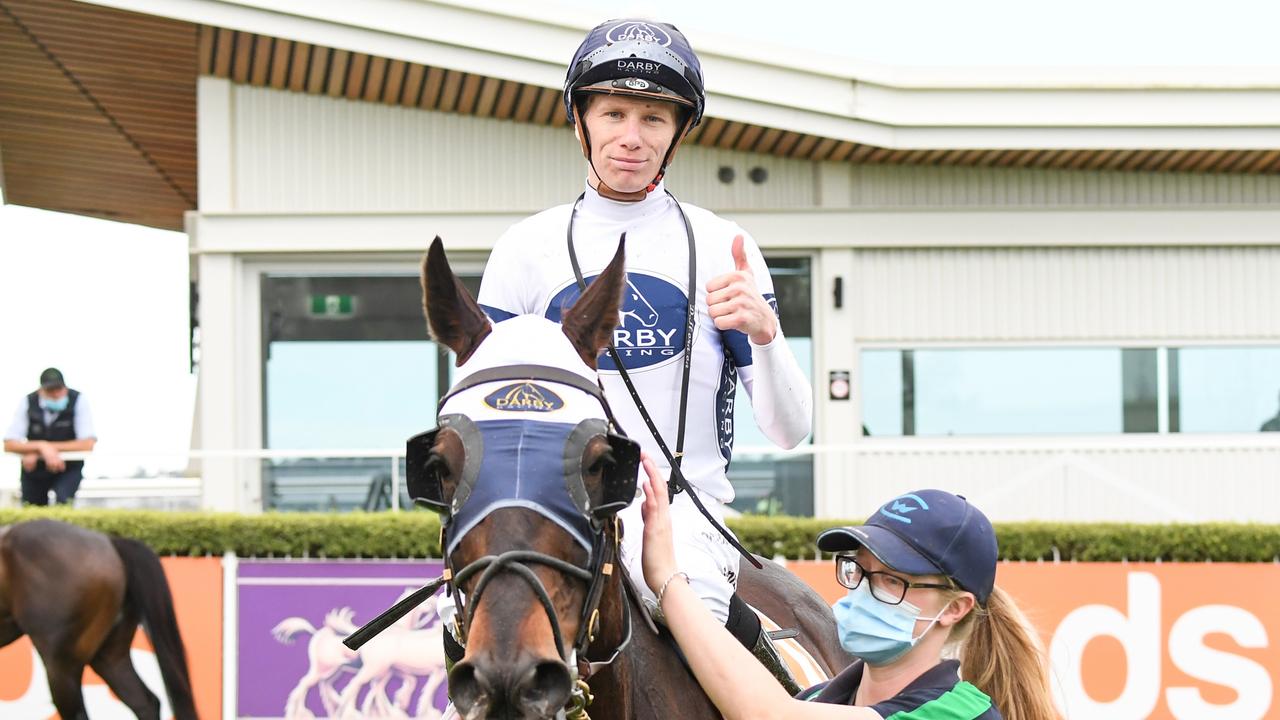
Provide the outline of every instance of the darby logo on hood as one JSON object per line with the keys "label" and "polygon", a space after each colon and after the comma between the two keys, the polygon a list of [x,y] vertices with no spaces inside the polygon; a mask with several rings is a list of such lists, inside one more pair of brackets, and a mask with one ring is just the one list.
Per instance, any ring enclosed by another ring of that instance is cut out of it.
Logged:
{"label": "darby logo on hood", "polygon": [[551,412],[564,407],[564,401],[550,389],[531,382],[522,382],[502,387],[485,397],[484,401],[487,406],[500,411],[517,412]]}

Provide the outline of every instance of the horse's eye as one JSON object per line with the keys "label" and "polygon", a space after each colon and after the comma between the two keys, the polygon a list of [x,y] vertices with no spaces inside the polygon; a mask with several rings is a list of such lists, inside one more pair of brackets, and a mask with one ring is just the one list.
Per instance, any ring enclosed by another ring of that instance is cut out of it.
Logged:
{"label": "horse's eye", "polygon": [[441,475],[449,475],[449,470],[448,463],[440,453],[432,451],[428,457],[424,469],[430,472],[438,473]]}
{"label": "horse's eye", "polygon": [[605,468],[613,466],[616,461],[611,451],[603,451],[586,471],[591,474],[602,473]]}

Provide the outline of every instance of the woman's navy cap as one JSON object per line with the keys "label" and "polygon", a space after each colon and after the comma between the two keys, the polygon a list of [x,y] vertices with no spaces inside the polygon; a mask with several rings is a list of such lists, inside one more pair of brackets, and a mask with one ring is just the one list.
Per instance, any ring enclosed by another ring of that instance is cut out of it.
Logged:
{"label": "woman's navy cap", "polygon": [[994,586],[998,551],[994,530],[986,516],[964,498],[941,490],[925,489],[902,495],[885,504],[869,517],[864,525],[833,528],[822,532],[817,539],[818,549],[827,552],[849,551],[864,547],[889,568],[908,575],[944,575],[975,596],[979,605],[985,606]]}

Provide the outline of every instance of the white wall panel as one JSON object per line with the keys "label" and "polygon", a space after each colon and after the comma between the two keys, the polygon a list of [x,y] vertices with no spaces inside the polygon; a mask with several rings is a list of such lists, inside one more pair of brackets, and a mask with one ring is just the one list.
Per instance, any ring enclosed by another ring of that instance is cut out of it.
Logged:
{"label": "white wall panel", "polygon": [[888,498],[924,487],[943,487],[970,499],[994,521],[1189,522],[1226,521],[1280,522],[1280,485],[1274,481],[1280,469],[1280,444],[1261,439],[1225,440],[1151,436],[1142,438],[1113,438],[1062,443],[1051,439],[940,443],[908,441],[878,445],[869,441],[833,454],[845,456],[847,472],[839,476],[826,475],[818,481],[816,514],[823,517],[859,518],[867,516]]}
{"label": "white wall panel", "polygon": [[[334,212],[535,211],[572,200],[583,187],[586,169],[574,135],[568,129],[388,106],[244,86],[234,86],[234,169],[237,212]],[[672,168],[671,190],[682,198],[710,208],[792,209],[814,205],[815,182],[812,162],[693,146],[682,148]],[[766,169],[769,179],[760,185],[749,181],[748,171],[756,166]],[[716,177],[721,165],[735,169],[735,180],[726,184]]]}
{"label": "white wall panel", "polygon": [[848,289],[855,314],[855,334],[859,342],[1105,341],[1142,340],[1274,340],[1280,337],[1280,247],[1220,247],[1212,248],[1100,248],[855,250],[854,276]]}
{"label": "white wall panel", "polygon": [[961,207],[1141,207],[1217,205],[1280,205],[1280,176],[1173,173],[1080,171],[966,167],[850,166],[851,184],[850,206],[857,208]]}

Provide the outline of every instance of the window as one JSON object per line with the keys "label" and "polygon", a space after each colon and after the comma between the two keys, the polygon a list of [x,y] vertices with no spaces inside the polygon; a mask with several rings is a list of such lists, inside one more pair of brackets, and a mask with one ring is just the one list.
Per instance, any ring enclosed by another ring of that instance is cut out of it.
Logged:
{"label": "window", "polygon": [[1150,432],[1157,431],[1156,353],[1155,349],[1085,348],[960,348],[956,349],[866,350],[862,352],[862,406],[865,431],[872,436],[918,435],[922,436]]}
{"label": "window", "polygon": [[1258,431],[1268,424],[1268,430],[1280,431],[1280,347],[1194,347],[1169,350],[1169,379],[1171,430],[1183,432],[1230,432],[1249,433]]}

